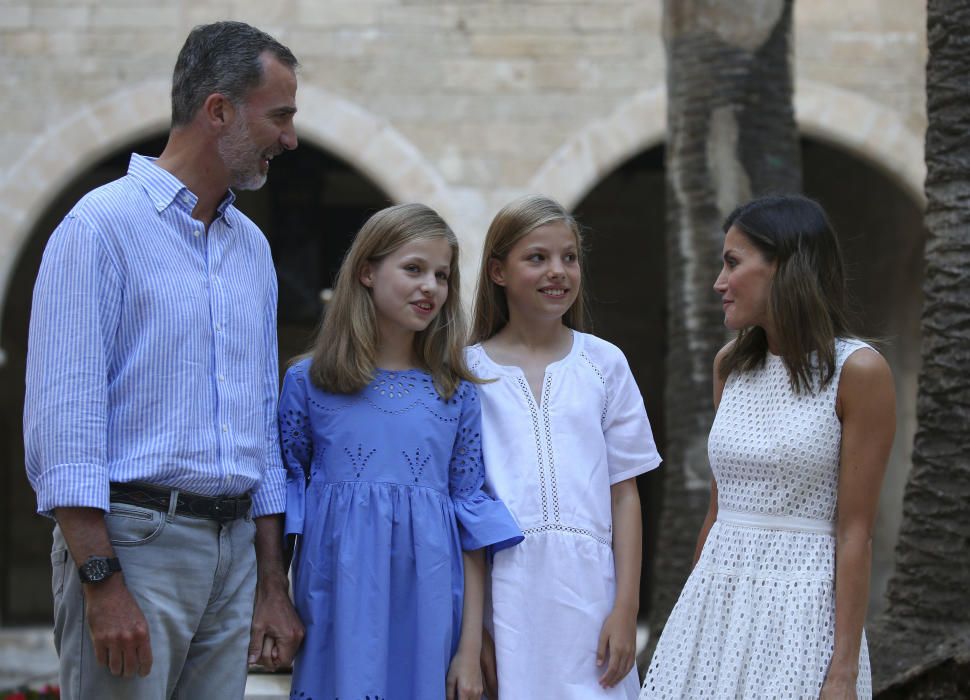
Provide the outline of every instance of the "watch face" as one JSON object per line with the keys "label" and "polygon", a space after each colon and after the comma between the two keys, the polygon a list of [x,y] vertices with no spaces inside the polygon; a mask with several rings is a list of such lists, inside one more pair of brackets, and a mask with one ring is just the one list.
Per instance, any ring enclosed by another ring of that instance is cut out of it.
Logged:
{"label": "watch face", "polygon": [[83,583],[96,583],[104,580],[110,576],[115,572],[121,570],[120,564],[116,558],[112,559],[101,557],[91,557],[84,564],[79,567],[79,575]]}
{"label": "watch face", "polygon": [[103,559],[96,559],[90,561],[85,564],[87,578],[92,582],[100,581],[106,578],[110,573],[107,561]]}

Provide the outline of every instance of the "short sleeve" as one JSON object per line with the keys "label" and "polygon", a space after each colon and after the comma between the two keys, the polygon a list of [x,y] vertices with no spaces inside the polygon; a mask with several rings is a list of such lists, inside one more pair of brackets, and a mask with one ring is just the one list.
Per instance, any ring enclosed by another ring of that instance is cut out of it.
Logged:
{"label": "short sleeve", "polygon": [[285,376],[278,410],[281,454],[286,471],[286,501],[284,525],[284,535],[302,534],[304,520],[306,487],[312,459],[312,444],[309,414],[307,407],[306,364],[301,363],[290,367]]}
{"label": "short sleeve", "polygon": [[449,471],[449,489],[453,501],[463,550],[473,550],[489,547],[493,553],[521,542],[524,536],[503,502],[488,495],[483,491],[484,477],[481,432],[481,407],[477,388],[471,384],[463,383],[458,389],[462,406]]}
{"label": "short sleeve", "polygon": [[603,423],[603,427],[611,485],[615,484],[656,468],[661,462],[642,397],[625,357],[618,348],[610,346],[613,352],[604,362],[603,372],[607,395],[607,402]]}

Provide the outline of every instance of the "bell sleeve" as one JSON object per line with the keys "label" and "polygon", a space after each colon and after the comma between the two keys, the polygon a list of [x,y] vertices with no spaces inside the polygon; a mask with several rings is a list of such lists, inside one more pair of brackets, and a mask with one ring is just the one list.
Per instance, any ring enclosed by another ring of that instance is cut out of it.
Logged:
{"label": "bell sleeve", "polygon": [[286,473],[286,500],[284,524],[284,535],[302,534],[304,519],[306,486],[312,458],[312,444],[309,414],[307,407],[306,361],[290,367],[285,376],[278,411],[281,451]]}
{"label": "bell sleeve", "polygon": [[467,551],[488,547],[492,553],[519,543],[524,539],[523,534],[503,502],[490,496],[483,491],[484,473],[481,433],[481,406],[477,389],[474,385],[463,382],[458,391],[462,407],[450,465],[449,488],[459,528],[462,548]]}

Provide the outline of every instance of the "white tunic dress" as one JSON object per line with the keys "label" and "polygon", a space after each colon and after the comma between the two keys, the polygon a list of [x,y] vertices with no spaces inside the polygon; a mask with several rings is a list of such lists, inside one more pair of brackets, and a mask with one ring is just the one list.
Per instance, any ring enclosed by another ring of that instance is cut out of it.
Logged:
{"label": "white tunic dress", "polygon": [[[817,699],[834,649],[834,589],[835,555],[834,529],[841,446],[841,423],[834,410],[841,370],[847,356],[866,345],[856,340],[836,340],[836,374],[825,388],[814,394],[794,394],[782,359],[769,354],[762,369],[729,375],[709,438],[709,457],[718,488],[718,517],[708,535],[703,552],[664,628],[644,684],[641,699],[707,698],[716,700],[769,698]],[[863,634],[857,688],[858,698],[871,698],[871,680],[867,648]]]}
{"label": "white tunic dress", "polygon": [[495,554],[491,574],[491,626],[495,640],[501,700],[587,700],[591,698],[635,699],[639,689],[636,668],[615,688],[603,690],[597,682],[606,667],[596,667],[596,648],[603,622],[612,609],[615,596],[615,573],[612,549],[611,485],[650,470],[660,463],[641,396],[622,352],[609,342],[574,331],[572,349],[565,358],[548,366],[537,402],[521,369],[495,364],[479,344],[466,350],[470,368],[480,377],[498,379],[480,386],[486,488],[505,502],[527,539],[519,545]]}

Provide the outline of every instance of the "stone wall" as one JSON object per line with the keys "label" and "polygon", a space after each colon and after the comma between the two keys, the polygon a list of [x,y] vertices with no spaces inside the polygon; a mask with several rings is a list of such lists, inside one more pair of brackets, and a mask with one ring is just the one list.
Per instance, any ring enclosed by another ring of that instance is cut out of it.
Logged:
{"label": "stone wall", "polygon": [[[538,187],[574,203],[616,165],[662,137],[664,120],[664,61],[660,0],[534,0],[530,2],[419,0],[150,1],[146,0],[0,0],[0,147],[10,155],[0,167],[0,290],[4,289],[24,237],[53,193],[97,156],[166,127],[168,81],[176,52],[192,25],[221,18],[243,19],[264,28],[292,47],[302,63],[297,124],[303,135],[355,164],[397,198],[423,198],[440,207],[465,239],[477,243],[492,213],[511,196]],[[802,97],[799,118],[893,171],[914,190],[920,190],[923,109],[924,8],[911,0],[803,0],[796,4],[796,71]]]}
{"label": "stone wall", "polygon": [[[297,124],[301,139],[344,159],[395,201],[422,200],[442,211],[462,240],[466,294],[477,269],[477,251],[490,217],[506,200],[526,191],[542,191],[576,207],[626,161],[663,141],[666,113],[660,0],[241,0],[0,0],[0,145],[8,155],[0,165],[0,310],[10,298],[8,287],[20,255],[46,208],[70,182],[106,155],[167,130],[169,81],[176,54],[191,26],[218,19],[241,19],[259,26],[290,46],[301,61]],[[796,111],[803,134],[883,172],[918,207],[922,202],[924,106],[925,7],[911,0],[797,0],[795,16]],[[888,510],[896,509],[912,433],[918,352],[912,351],[900,366],[902,430],[894,461],[897,478]],[[601,190],[589,210],[605,212],[618,201],[613,191]],[[4,417],[0,441],[13,440],[20,417]],[[0,334],[0,371],[3,367],[4,338]]]}

